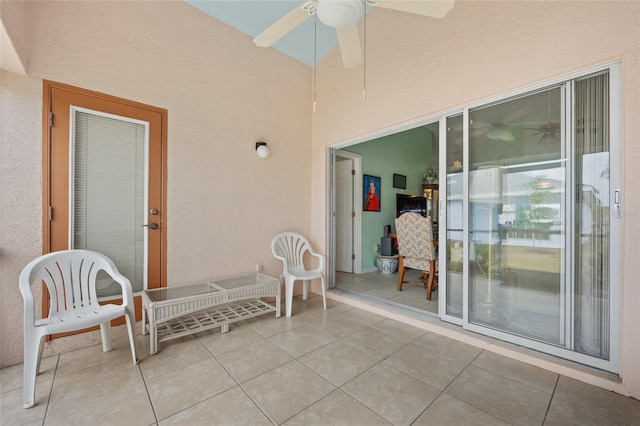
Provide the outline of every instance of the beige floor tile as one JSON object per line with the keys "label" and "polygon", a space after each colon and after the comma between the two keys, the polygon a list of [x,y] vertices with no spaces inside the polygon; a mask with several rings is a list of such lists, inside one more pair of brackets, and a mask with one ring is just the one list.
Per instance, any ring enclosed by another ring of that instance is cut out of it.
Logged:
{"label": "beige floor tile", "polygon": [[436,307],[429,310],[435,309],[435,312],[437,312],[437,300],[428,301],[425,295],[421,295],[424,297],[417,296],[412,292],[402,291],[396,295],[392,296],[390,300],[394,302],[399,304],[404,305],[415,308],[426,310],[427,306],[432,305]]}
{"label": "beige floor tile", "polygon": [[333,342],[300,358],[299,361],[304,364],[318,374],[335,385],[340,386],[352,379],[364,371],[376,364],[378,360],[366,354],[343,342]]}
{"label": "beige floor tile", "polygon": [[518,426],[541,425],[551,398],[551,395],[529,387],[517,382],[473,366],[469,366],[462,372],[446,390],[449,394],[508,422]]}
{"label": "beige floor tile", "polygon": [[342,386],[341,389],[388,421],[396,425],[409,425],[435,400],[440,393],[438,389],[389,366],[378,364]]}
{"label": "beige floor tile", "polygon": [[367,325],[372,325],[386,319],[384,316],[356,308],[351,309],[346,311],[341,314],[344,317],[350,320],[358,322]]}
{"label": "beige floor tile", "polygon": [[559,376],[555,373],[509,358],[489,352],[483,351],[471,364],[507,378],[550,394],[553,393],[555,387]]}
{"label": "beige floor tile", "polygon": [[385,426],[391,424],[357,401],[341,390],[336,390],[326,396],[288,421],[283,424],[287,426],[331,425],[340,426],[338,425],[351,426],[363,425],[372,426]]}
{"label": "beige floor tile", "polygon": [[287,420],[333,391],[336,387],[299,362],[294,360],[243,384],[242,387],[275,424],[280,424]]}
{"label": "beige floor tile", "polygon": [[553,398],[558,398],[625,423],[637,425],[640,425],[640,401],[632,398],[627,397],[562,376],[561,375]]}
{"label": "beige floor tile", "polygon": [[458,426],[509,426],[509,423],[495,417],[473,406],[450,395],[443,393],[432,404],[411,426],[449,426],[453,425]]}
{"label": "beige floor tile", "polygon": [[218,395],[186,409],[159,422],[159,426],[182,425],[196,426],[227,425],[240,426],[244,425],[251,426],[258,426],[262,425],[269,426],[272,424],[262,411],[250,399],[238,385]]}
{"label": "beige floor tile", "polygon": [[395,339],[407,342],[411,342],[426,334],[428,332],[393,319],[386,319],[371,326],[374,328],[392,335]]}
{"label": "beige floor tile", "polygon": [[239,383],[243,383],[264,373],[274,369],[294,359],[281,349],[264,338],[263,340],[234,350],[228,351],[216,357],[222,365],[235,379]]}
{"label": "beige floor tile", "polygon": [[47,410],[49,397],[52,385],[52,379],[49,380],[37,381],[35,393],[35,405],[31,408],[27,409],[23,408],[23,388],[21,387],[4,392],[0,396],[0,425],[21,425],[40,420],[41,424]]}
{"label": "beige floor tile", "polygon": [[146,380],[147,389],[159,420],[163,419],[214,396],[236,385],[235,381],[224,369],[217,360],[211,358],[169,373]]}
{"label": "beige floor tile", "polygon": [[359,282],[366,281],[366,277],[363,276],[363,274],[355,274],[336,271],[336,281],[339,281],[347,283]]}
{"label": "beige floor tile", "polygon": [[355,333],[340,340],[363,352],[379,360],[384,359],[404,346],[404,343],[392,337],[386,333],[372,328],[368,328],[360,332]]}
{"label": "beige floor tile", "polygon": [[[112,350],[108,352],[103,352],[102,347],[102,343],[85,348],[60,354],[56,375],[59,376],[73,373],[102,364],[123,364],[127,363],[133,365],[133,361],[128,338],[126,339],[116,339],[112,341]],[[143,336],[136,336],[136,347],[138,360],[142,359],[143,353],[141,346]]]}
{"label": "beige floor tile", "polygon": [[439,389],[443,390],[469,365],[469,361],[462,358],[448,358],[428,353],[424,347],[414,344],[408,344],[382,362],[413,376]]}
{"label": "beige floor tile", "polygon": [[335,315],[331,314],[314,323],[308,324],[320,331],[327,332],[336,339],[340,339],[347,336],[363,330],[367,328],[367,326],[361,323],[347,319],[340,315]]}
{"label": "beige floor tile", "polygon": [[129,363],[123,365],[105,364],[55,378],[46,420],[46,425],[85,425],[89,424],[138,425],[148,425],[156,421],[139,368]]}
{"label": "beige floor tile", "polygon": [[299,357],[328,344],[336,340],[330,333],[318,330],[314,327],[305,325],[283,333],[270,337],[269,341],[276,345],[293,357]]}
{"label": "beige floor tile", "polygon": [[140,367],[146,380],[195,364],[213,357],[211,354],[195,336],[188,336],[159,344],[158,353],[141,358]]}
{"label": "beige floor tile", "polygon": [[389,300],[397,296],[398,294],[397,289],[393,285],[389,285],[382,288],[371,288],[361,292],[368,296],[375,297],[380,299]]}
{"label": "beige floor tile", "polygon": [[435,333],[427,333],[415,340],[413,343],[424,347],[427,352],[436,355],[446,358],[466,361],[470,362],[479,355],[482,350],[474,346],[451,339]]}
{"label": "beige floor tile", "polygon": [[[24,379],[23,372],[23,364],[19,364],[0,369],[0,394],[17,389],[22,388]],[[59,357],[60,356],[56,355],[50,357],[42,358],[40,368],[40,372],[36,379],[36,387],[42,382],[51,381],[54,377]]]}
{"label": "beige floor tile", "polygon": [[229,328],[229,332],[221,333],[220,328],[196,334],[196,336],[207,349],[211,353],[215,356],[259,341],[263,341],[264,337],[257,333],[245,324],[239,323],[235,324],[231,324]]}
{"label": "beige floor tile", "polygon": [[285,317],[284,304],[283,302],[282,311],[282,316],[278,318],[271,316],[263,316],[252,318],[243,322],[245,324],[257,333],[266,338],[279,334],[303,325],[299,320],[293,317]]}
{"label": "beige floor tile", "polygon": [[331,314],[338,314],[338,315],[353,308],[352,306],[341,302],[336,301],[332,299],[327,298],[327,312]]}
{"label": "beige floor tile", "polygon": [[575,405],[558,398],[554,398],[544,423],[545,426],[622,426],[626,424],[606,416],[597,413],[580,406]]}

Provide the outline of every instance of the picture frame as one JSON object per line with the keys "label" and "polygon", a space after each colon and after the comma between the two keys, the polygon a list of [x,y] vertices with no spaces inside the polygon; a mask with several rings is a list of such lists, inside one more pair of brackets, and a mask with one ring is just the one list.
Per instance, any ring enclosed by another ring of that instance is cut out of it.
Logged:
{"label": "picture frame", "polygon": [[405,175],[395,174],[394,172],[393,177],[393,187],[396,188],[402,189],[406,189],[406,177]]}
{"label": "picture frame", "polygon": [[369,211],[380,212],[381,188],[381,178],[379,177],[368,175],[363,175],[363,211]]}

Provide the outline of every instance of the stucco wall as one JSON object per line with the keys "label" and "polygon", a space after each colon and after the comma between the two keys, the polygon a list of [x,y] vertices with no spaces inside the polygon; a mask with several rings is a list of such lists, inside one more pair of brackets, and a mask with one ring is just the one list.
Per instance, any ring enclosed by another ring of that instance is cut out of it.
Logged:
{"label": "stucco wall", "polygon": [[[329,146],[370,139],[413,120],[423,117],[432,117],[465,105],[616,59],[622,59],[623,79],[623,191],[625,202],[622,223],[624,237],[622,242],[623,268],[622,295],[622,383],[604,380],[547,362],[539,365],[627,394],[640,398],[640,334],[638,330],[640,323],[640,288],[637,284],[636,259],[640,258],[640,245],[635,236],[640,235],[640,198],[638,194],[640,170],[637,165],[640,158],[640,92],[640,1],[565,2],[561,1],[471,1],[457,0],[454,8],[444,20],[429,19],[393,11],[375,9],[367,15],[366,87],[367,99],[362,101],[363,67],[344,70],[340,65],[339,52],[334,52],[319,64],[317,79],[318,110],[313,116],[312,162],[312,198],[316,204],[312,212],[312,237],[326,242],[326,200],[327,194],[325,165]],[[516,357],[521,356],[512,351],[505,351]]]}
{"label": "stucco wall", "polygon": [[22,328],[23,306],[18,287],[17,277],[27,261],[41,254],[42,244],[42,231],[41,206],[42,202],[41,173],[41,126],[37,125],[41,120],[42,84],[40,80],[2,71],[0,75],[0,335],[2,360],[7,356],[11,359],[21,360],[22,352]]}
{"label": "stucco wall", "polygon": [[[168,203],[167,222],[168,244],[168,280],[170,284],[255,271],[256,262],[264,262],[264,272],[278,276],[282,265],[271,254],[270,244],[274,235],[288,229],[310,234],[310,68],[274,50],[255,48],[250,37],[208,16],[183,1],[164,2],[26,2],[28,77],[2,73],[2,197],[0,303],[2,326],[0,366],[22,362],[22,301],[17,284],[18,273],[27,262],[41,253],[41,164],[42,79],[52,80],[168,109]],[[48,345],[45,352],[66,350],[95,342],[91,333],[58,340],[56,349]],[[272,154],[267,160],[256,157],[255,141],[267,140]],[[3,8],[24,7],[24,2],[3,2]]]}

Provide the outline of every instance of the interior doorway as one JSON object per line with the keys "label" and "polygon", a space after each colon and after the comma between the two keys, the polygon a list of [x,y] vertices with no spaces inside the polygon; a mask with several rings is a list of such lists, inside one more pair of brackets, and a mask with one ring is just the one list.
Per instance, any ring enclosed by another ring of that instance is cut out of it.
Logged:
{"label": "interior doorway", "polygon": [[[375,135],[341,148],[331,150],[331,219],[330,226],[332,254],[330,264],[331,287],[383,304],[388,304],[400,309],[407,309],[419,314],[437,315],[438,309],[437,291],[433,293],[432,300],[427,300],[425,288],[421,285],[404,285],[402,291],[397,290],[398,275],[396,271],[390,272],[384,266],[379,271],[382,238],[387,229],[394,233],[394,222],[397,211],[397,195],[408,195],[423,196],[423,180],[427,172],[438,169],[439,153],[439,122],[431,119],[422,124],[416,124],[406,129],[396,129],[394,133],[380,136]],[[380,183],[380,209],[373,211],[364,209],[365,182],[364,175],[375,175]],[[349,263],[348,249],[349,225],[352,225],[354,261]],[[409,276],[417,275],[410,280],[419,282],[421,271],[408,271]],[[402,177],[403,184],[396,183],[396,176]],[[353,160],[354,170],[348,170]],[[344,259],[347,265],[341,265],[340,259]],[[353,197],[348,193],[353,189]],[[353,270],[348,269],[353,263]]]}

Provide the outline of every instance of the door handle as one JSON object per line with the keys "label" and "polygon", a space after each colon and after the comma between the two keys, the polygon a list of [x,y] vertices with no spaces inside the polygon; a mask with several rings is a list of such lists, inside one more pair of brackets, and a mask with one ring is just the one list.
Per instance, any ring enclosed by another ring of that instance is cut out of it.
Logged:
{"label": "door handle", "polygon": [[157,223],[151,223],[149,224],[145,224],[141,226],[145,227],[149,227],[151,229],[158,229],[159,227]]}
{"label": "door handle", "polygon": [[619,188],[614,189],[614,212],[613,217],[618,218],[622,217],[621,216],[621,192]]}

